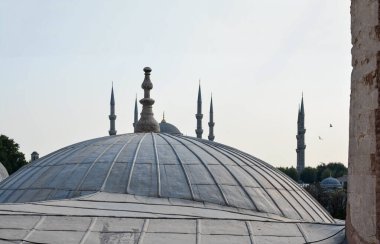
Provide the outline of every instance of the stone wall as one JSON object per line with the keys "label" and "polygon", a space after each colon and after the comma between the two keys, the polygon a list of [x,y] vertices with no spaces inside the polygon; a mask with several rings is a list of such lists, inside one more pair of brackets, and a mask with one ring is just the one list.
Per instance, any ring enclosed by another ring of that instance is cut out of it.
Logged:
{"label": "stone wall", "polygon": [[349,149],[348,205],[347,208],[346,232],[349,243],[380,243],[380,157],[380,98],[379,100],[380,79],[380,0],[351,0],[351,9],[352,57],[351,96],[350,108]]}

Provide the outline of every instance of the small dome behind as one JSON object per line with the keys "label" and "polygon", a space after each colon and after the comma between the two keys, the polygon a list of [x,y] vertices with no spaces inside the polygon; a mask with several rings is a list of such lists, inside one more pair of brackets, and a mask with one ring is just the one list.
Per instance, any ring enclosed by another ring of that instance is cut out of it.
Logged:
{"label": "small dome behind", "polygon": [[161,133],[165,133],[175,135],[183,135],[177,127],[172,124],[168,123],[163,119],[159,125],[160,127],[160,131]]}
{"label": "small dome behind", "polygon": [[9,175],[6,169],[3,165],[4,164],[0,163],[0,182],[9,176]]}
{"label": "small dome behind", "polygon": [[322,180],[320,184],[322,188],[342,188],[342,186],[338,179],[331,177],[329,177]]}

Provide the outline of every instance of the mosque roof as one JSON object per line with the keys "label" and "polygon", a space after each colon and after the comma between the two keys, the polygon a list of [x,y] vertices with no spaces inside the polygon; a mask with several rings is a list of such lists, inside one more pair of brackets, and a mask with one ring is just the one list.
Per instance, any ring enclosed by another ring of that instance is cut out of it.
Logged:
{"label": "mosque roof", "polygon": [[330,177],[323,179],[320,183],[321,186],[325,188],[342,188],[342,184],[340,183],[338,179],[335,178],[330,176]]}
{"label": "mosque roof", "polygon": [[[170,133],[164,133],[153,117],[152,108],[154,100],[150,98],[149,90],[153,87],[149,77],[151,69],[145,67],[145,78],[143,84],[144,98],[139,101],[143,104],[140,120],[135,123],[135,133],[108,136],[80,142],[63,148],[28,164],[0,183],[0,242],[57,243],[108,243],[171,244],[178,243],[205,244],[300,243],[341,243],[344,239],[344,223],[335,220],[303,189],[295,182],[271,165],[249,154],[217,142]],[[115,124],[114,104],[111,104],[111,129]],[[197,137],[202,135],[201,123],[197,124]],[[202,114],[198,108],[197,121],[201,122]]]}

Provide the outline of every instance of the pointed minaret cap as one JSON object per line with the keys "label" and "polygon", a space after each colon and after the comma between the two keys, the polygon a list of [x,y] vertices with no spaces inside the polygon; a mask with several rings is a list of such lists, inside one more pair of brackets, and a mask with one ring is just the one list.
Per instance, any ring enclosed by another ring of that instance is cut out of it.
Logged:
{"label": "pointed minaret cap", "polygon": [[153,85],[150,79],[150,74],[152,70],[151,68],[147,67],[143,69],[145,73],[145,77],[143,82],[141,86],[144,90],[144,98],[140,100],[140,102],[143,106],[140,119],[135,127],[134,133],[152,132],[160,132],[160,128],[158,123],[154,118],[152,109],[152,105],[155,103],[154,99],[150,98],[150,91],[153,87]]}
{"label": "pointed minaret cap", "polygon": [[165,116],[165,112],[163,112],[163,118],[161,122],[162,123],[166,123]]}

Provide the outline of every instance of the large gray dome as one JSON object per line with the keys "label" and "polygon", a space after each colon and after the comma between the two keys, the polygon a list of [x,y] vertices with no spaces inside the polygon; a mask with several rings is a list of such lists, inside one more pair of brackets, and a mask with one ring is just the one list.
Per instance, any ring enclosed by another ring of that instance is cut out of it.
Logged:
{"label": "large gray dome", "polygon": [[48,200],[67,199],[99,192],[117,193],[164,198],[173,198],[186,199],[198,202],[218,204],[296,219],[329,223],[334,221],[323,208],[292,180],[268,164],[250,155],[219,143],[188,137],[157,133],[135,133],[99,138],[75,144],[61,149],[37,160],[29,164],[7,179],[0,183],[0,203],[30,202]]}

